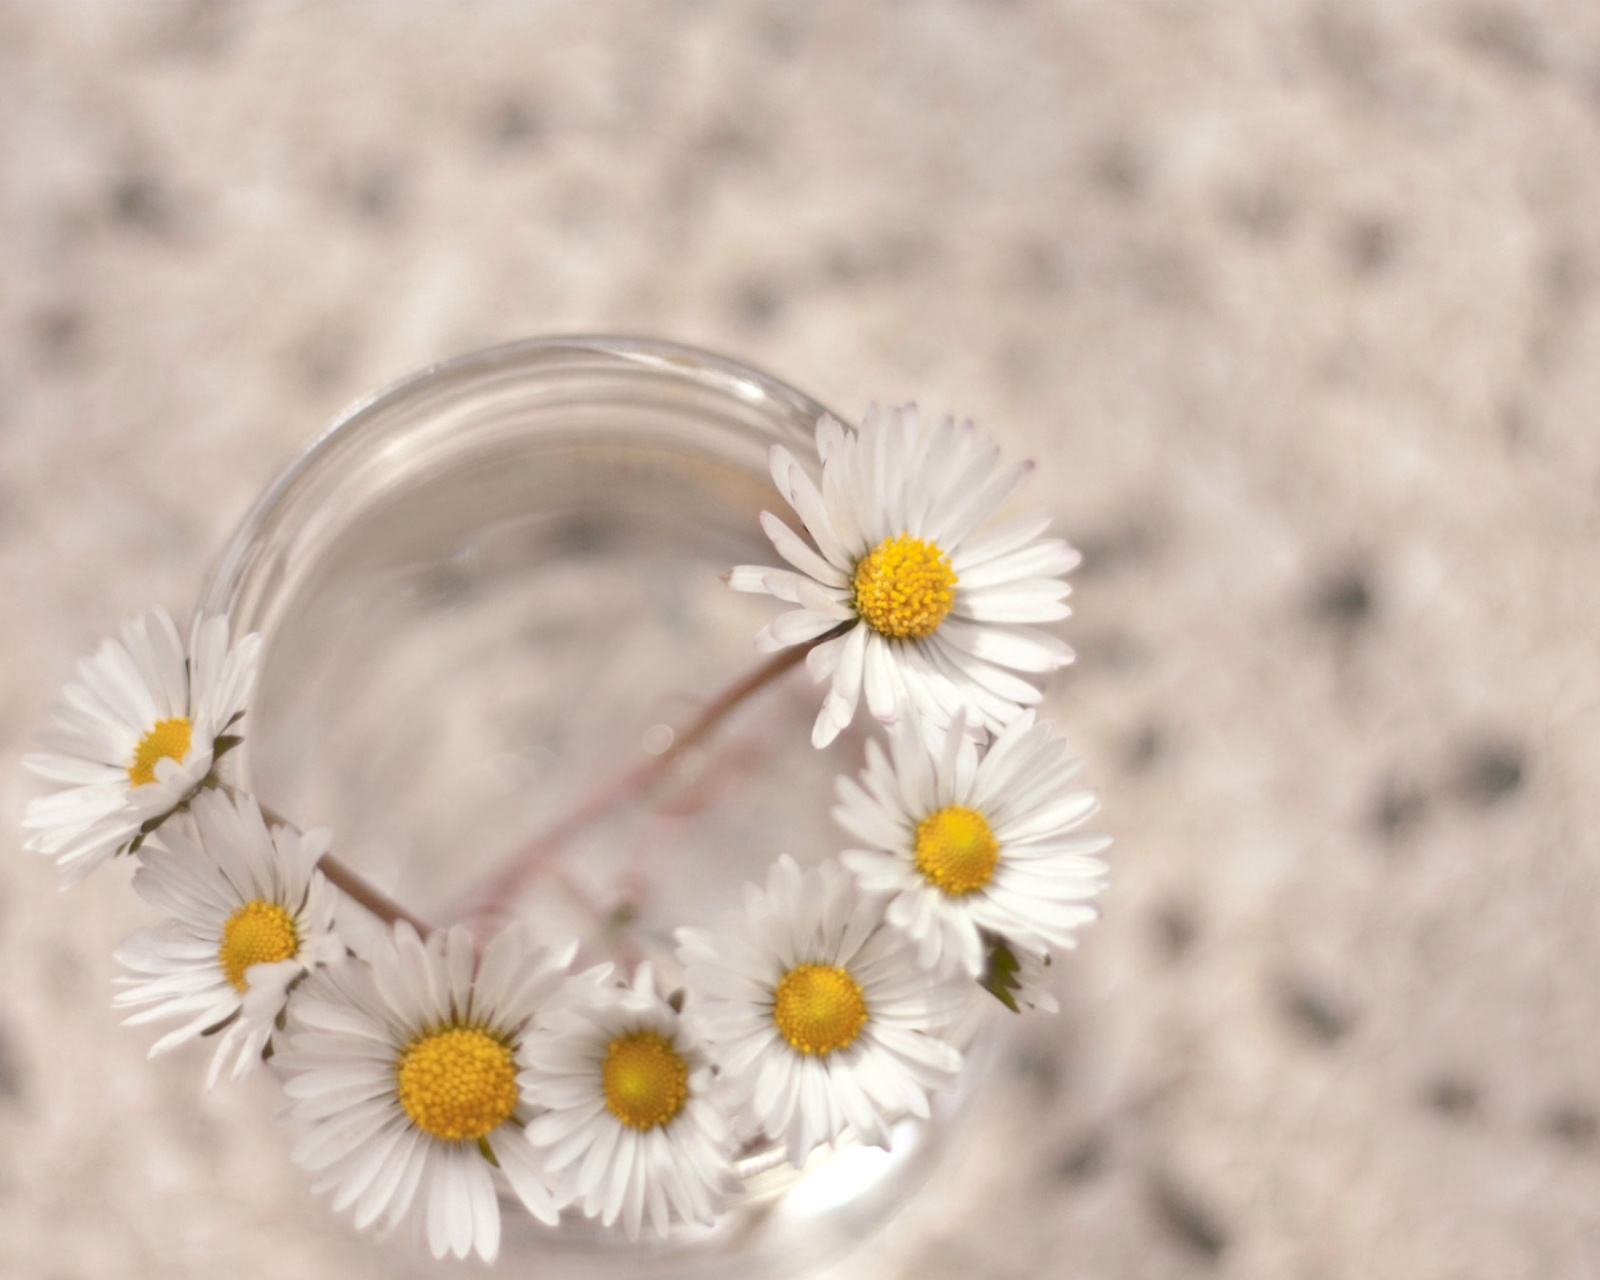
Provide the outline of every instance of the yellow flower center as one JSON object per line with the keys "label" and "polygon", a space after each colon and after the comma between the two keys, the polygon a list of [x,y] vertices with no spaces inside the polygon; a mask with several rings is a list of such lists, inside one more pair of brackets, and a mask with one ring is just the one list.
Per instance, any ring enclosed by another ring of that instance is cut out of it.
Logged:
{"label": "yellow flower center", "polygon": [[790,970],[777,985],[772,1016],[781,1033],[790,1045],[802,1054],[822,1056],[847,1046],[854,1041],[869,1016],[860,987],[845,969],[824,965],[804,963]]}
{"label": "yellow flower center", "polygon": [[298,952],[298,939],[293,916],[282,906],[262,900],[253,900],[237,908],[226,921],[218,951],[219,961],[231,985],[241,993],[249,989],[244,973],[251,965],[292,959]]}
{"label": "yellow flower center", "polygon": [[181,716],[159,720],[145,733],[136,746],[133,761],[128,767],[129,778],[135,787],[156,781],[155,768],[158,761],[169,758],[181,761],[190,748],[192,731],[189,719]]}
{"label": "yellow flower center", "polygon": [[611,1040],[603,1067],[603,1085],[607,1108],[624,1124],[639,1131],[668,1124],[683,1108],[687,1099],[687,1065],[669,1040],[653,1032],[643,1031]]}
{"label": "yellow flower center", "polygon": [[932,634],[953,608],[957,577],[946,554],[937,545],[903,533],[881,543],[859,561],[855,569],[853,604],[860,615],[879,633],[895,639],[920,639]]}
{"label": "yellow flower center", "polygon": [[451,1027],[418,1036],[402,1051],[396,1069],[399,1101],[412,1121],[426,1133],[445,1141],[479,1141],[510,1118],[519,1098],[511,1046],[477,1028]]}
{"label": "yellow flower center", "polygon": [[962,896],[982,888],[990,882],[999,859],[999,846],[984,816],[976,810],[959,805],[949,805],[924,818],[916,827],[914,848],[916,865],[926,879],[949,896]]}

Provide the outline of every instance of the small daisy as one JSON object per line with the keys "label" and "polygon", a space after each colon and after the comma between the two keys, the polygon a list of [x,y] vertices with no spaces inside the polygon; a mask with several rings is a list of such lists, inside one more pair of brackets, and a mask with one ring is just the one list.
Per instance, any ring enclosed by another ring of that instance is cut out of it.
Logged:
{"label": "small daisy", "polygon": [[316,972],[290,1003],[290,1037],[273,1061],[284,1070],[289,1119],[301,1134],[292,1157],[313,1176],[313,1191],[335,1190],[333,1209],[354,1208],[355,1225],[363,1229],[376,1222],[385,1234],[409,1216],[436,1259],[476,1251],[486,1262],[495,1260],[501,1235],[496,1170],[532,1215],[550,1225],[558,1220],[557,1205],[523,1129],[532,1114],[517,1084],[517,1057],[524,1036],[543,1002],[559,988],[576,946],[530,952],[521,929],[504,931],[488,944],[475,968],[472,939],[463,927],[432,933],[425,944],[404,921],[376,940],[367,963],[352,959]]}
{"label": "small daisy", "polygon": [[165,925],[135,934],[118,952],[119,961],[136,975],[117,979],[123,988],[113,1003],[120,1008],[143,1008],[127,1020],[131,1025],[181,1017],[185,1023],[155,1043],[151,1056],[223,1027],[207,1082],[213,1086],[230,1056],[235,1080],[259,1065],[292,985],[312,968],[339,960],[344,951],[333,930],[337,893],[315,868],[331,839],[324,828],[301,835],[282,825],[269,830],[254,799],[241,795],[237,806],[219,793],[196,796],[192,808],[199,835],[198,845],[173,832],[162,832],[160,845],[146,844],[133,886],[143,899],[172,916]]}
{"label": "small daisy", "polygon": [[969,423],[947,417],[925,430],[911,405],[882,412],[871,406],[858,433],[825,415],[815,429],[821,468],[820,488],[781,445],[770,450],[773,480],[812,537],[814,549],[771,513],[762,513],[762,526],[792,570],[740,565],[729,574],[730,586],[801,606],[779,616],[757,636],[757,646],[770,651],[817,640],[840,626],[848,629],[814,648],[806,661],[814,679],[833,681],[812,733],[815,746],[826,746],[852,721],[863,689],[872,715],[891,723],[906,703],[939,727],[963,709],[969,725],[998,729],[1042,696],[1036,680],[1072,660],[1066,644],[1034,626],[1068,617],[1068,585],[1059,580],[1080,558],[1063,540],[1041,538],[1050,516],[1030,513],[975,534],[1032,470],[1028,462],[995,470],[999,451]]}
{"label": "small daisy", "polygon": [[585,976],[569,980],[571,997],[552,1002],[523,1046],[528,1069],[519,1077],[526,1098],[548,1109],[528,1126],[529,1139],[543,1154],[566,1203],[581,1203],[582,1212],[609,1227],[620,1218],[629,1239],[636,1239],[646,1214],[657,1233],[665,1236],[671,1219],[710,1224],[733,1185],[728,1122],[710,1098],[713,1076],[707,1053],[672,1007],[656,993],[651,965],[640,964],[631,989],[609,986]]}
{"label": "small daisy", "polygon": [[1036,723],[1031,709],[1014,720],[981,756],[958,719],[931,745],[908,723],[891,735],[892,762],[875,740],[867,743],[867,765],[860,782],[840,777],[835,819],[868,847],[840,855],[868,892],[894,895],[886,908],[887,918],[917,941],[921,963],[928,966],[957,966],[975,978],[985,970],[984,931],[1038,956],[1075,945],[1074,932],[1099,914],[1088,902],[1104,889],[1105,865],[1095,855],[1110,845],[1109,837],[1074,830],[1098,808],[1093,792],[1070,785],[1081,763],[1063,759],[1064,745],[1047,722]]}
{"label": "small daisy", "polygon": [[961,1053],[936,1035],[960,1012],[968,989],[921,971],[909,940],[882,920],[882,900],[863,895],[841,868],[831,862],[805,873],[786,855],[771,868],[765,891],[747,884],[744,913],[729,912],[719,935],[691,928],[676,932],[696,1024],[712,1044],[714,1060],[729,1084],[731,1105],[747,1108],[769,1136],[787,1144],[789,1161],[799,1167],[818,1143],[832,1143],[848,1129],[863,1143],[888,1148],[891,1122],[903,1115],[929,1116],[928,1092],[949,1084],[961,1067]]}
{"label": "small daisy", "polygon": [[56,727],[39,737],[46,751],[24,757],[23,766],[63,788],[29,803],[22,825],[36,832],[26,847],[56,858],[62,870],[64,887],[75,883],[112,856],[134,847],[169,814],[192,798],[209,774],[217,758],[238,742],[230,733],[244,714],[256,674],[260,638],[250,634],[230,648],[227,617],[196,619],[187,656],[171,616],[158,609],[124,624],[120,639],[107,639],[96,654],[79,662],[80,683],[68,685],[53,711]]}

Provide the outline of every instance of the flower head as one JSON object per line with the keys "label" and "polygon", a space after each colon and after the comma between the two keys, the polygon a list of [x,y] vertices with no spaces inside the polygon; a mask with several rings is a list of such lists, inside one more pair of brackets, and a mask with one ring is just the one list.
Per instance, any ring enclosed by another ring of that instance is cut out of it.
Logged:
{"label": "flower head", "polygon": [[734,1105],[747,1107],[769,1136],[786,1144],[790,1161],[799,1166],[819,1143],[831,1143],[849,1129],[864,1143],[888,1147],[890,1122],[907,1113],[927,1117],[929,1092],[949,1084],[961,1066],[961,1054],[937,1034],[960,1012],[968,988],[919,969],[912,944],[882,919],[882,900],[861,893],[851,878],[832,862],[803,874],[787,855],[772,866],[765,891],[747,885],[744,913],[729,913],[718,933],[682,928],[677,934],[695,1021],[710,1042]]}
{"label": "flower head", "polygon": [[226,617],[196,619],[187,656],[171,617],[157,609],[123,625],[120,639],[108,638],[94,655],[79,662],[80,683],[70,684],[53,710],[56,727],[39,738],[46,751],[24,757],[23,765],[60,788],[30,803],[22,824],[35,832],[27,847],[57,859],[65,886],[76,882],[113,855],[133,847],[172,812],[193,798],[221,754],[238,740],[228,736],[243,715],[255,680],[260,638],[250,634],[231,647]]}
{"label": "flower head", "polygon": [[740,565],[728,577],[735,590],[764,593],[798,606],[776,619],[756,637],[758,646],[772,650],[817,641],[839,627],[843,632],[816,645],[806,659],[814,678],[832,683],[812,733],[815,745],[826,746],[854,717],[863,690],[871,713],[889,723],[905,705],[938,727],[963,713],[969,726],[999,729],[1041,696],[1036,678],[1071,661],[1068,646],[1033,625],[1065,618],[1068,586],[1060,579],[1080,558],[1063,540],[1042,538],[1049,516],[1028,514],[976,533],[1028,475],[1031,463],[996,469],[998,450],[970,424],[947,417],[925,429],[910,405],[881,412],[871,406],[857,432],[824,415],[815,432],[822,470],[820,488],[783,446],[771,449],[772,478],[814,541],[810,546],[779,518],[763,512],[762,524],[789,569]]}
{"label": "flower head", "polygon": [[551,1003],[523,1047],[527,1070],[519,1077],[529,1102],[548,1108],[528,1125],[528,1138],[544,1155],[564,1202],[581,1204],[582,1212],[608,1226],[620,1219],[630,1239],[636,1238],[646,1216],[658,1234],[666,1235],[671,1220],[711,1223],[733,1181],[729,1152],[728,1122],[712,1099],[712,1072],[705,1049],[677,1012],[656,993],[651,965],[642,964],[629,988],[609,986],[602,970],[568,980],[568,997]]}
{"label": "flower head", "polygon": [[497,1173],[534,1216],[551,1225],[558,1220],[556,1201],[524,1130],[532,1111],[517,1082],[518,1053],[537,1011],[561,983],[575,947],[530,952],[520,928],[494,937],[476,962],[470,935],[462,927],[433,933],[425,943],[403,922],[379,938],[366,962],[350,959],[312,975],[291,1004],[288,1044],[275,1058],[286,1074],[290,1120],[301,1133],[293,1158],[313,1175],[313,1191],[335,1189],[334,1209],[354,1207],[356,1226],[391,1230],[410,1215],[436,1258],[475,1251],[488,1262],[496,1257],[500,1236]]}
{"label": "flower head", "polygon": [[865,846],[840,855],[868,892],[890,895],[886,917],[917,941],[922,964],[958,967],[974,978],[984,973],[987,933],[1037,957],[1074,945],[1076,930],[1099,914],[1089,902],[1104,889],[1105,865],[1095,856],[1110,844],[1108,836],[1076,830],[1098,808],[1093,792],[1071,785],[1079,763],[1064,759],[1064,743],[1029,711],[1016,718],[983,753],[964,732],[959,718],[931,744],[911,723],[900,725],[891,737],[891,759],[874,739],[867,745],[867,766],[858,781],[840,777],[835,819]]}
{"label": "flower head", "polygon": [[146,848],[133,885],[142,898],[170,915],[165,925],[134,934],[118,952],[118,960],[134,973],[120,979],[116,1007],[138,1009],[128,1023],[181,1018],[185,1023],[156,1042],[151,1056],[222,1027],[207,1083],[215,1084],[228,1058],[234,1058],[234,1079],[258,1066],[293,984],[312,968],[338,960],[344,951],[333,930],[337,896],[315,866],[330,841],[326,829],[300,835],[284,825],[269,830],[255,801],[246,795],[236,804],[218,793],[207,793],[193,801],[198,844],[168,830]]}

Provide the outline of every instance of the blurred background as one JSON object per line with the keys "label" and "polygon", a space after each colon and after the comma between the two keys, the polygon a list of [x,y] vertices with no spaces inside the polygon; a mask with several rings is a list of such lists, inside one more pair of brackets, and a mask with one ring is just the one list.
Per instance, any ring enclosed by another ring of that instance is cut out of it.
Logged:
{"label": "blurred background", "polygon": [[852,416],[872,397],[967,413],[1040,465],[1031,495],[1086,552],[1068,635],[1081,660],[1053,682],[1050,707],[1086,758],[1117,845],[1105,914],[1058,980],[1063,1014],[1024,1023],[992,1085],[979,1138],[844,1273],[890,1277],[1579,1277],[1600,1274],[1600,845],[1600,583],[1600,8],[1494,0],[838,2],[431,4],[0,2],[0,596],[0,793],[15,851],[0,866],[0,1275],[22,1279],[381,1275],[381,1259],[304,1189],[268,1081],[205,1095],[202,1049],[146,1064],[151,1031],[119,1029],[109,1006],[113,946],[147,916],[110,873],[63,897],[49,863],[21,853],[16,821],[34,788],[14,767],[72,661],[126,614],[158,602],[186,616],[211,562],[261,486],[344,404],[432,360],[512,337],[575,331],[635,331],[701,345],[756,363]]}

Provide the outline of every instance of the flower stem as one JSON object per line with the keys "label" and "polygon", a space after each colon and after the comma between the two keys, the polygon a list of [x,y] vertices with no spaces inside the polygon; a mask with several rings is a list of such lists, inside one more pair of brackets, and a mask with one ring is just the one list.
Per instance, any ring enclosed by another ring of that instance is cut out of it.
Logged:
{"label": "flower stem", "polygon": [[433,931],[433,927],[372,885],[360,875],[330,854],[324,854],[318,861],[318,868],[330,883],[373,914],[391,925],[402,920],[411,925],[424,939]]}
{"label": "flower stem", "polygon": [[[435,928],[388,896],[331,854],[323,854],[316,866],[331,884],[374,915],[391,925],[402,920],[408,923],[425,939]],[[269,826],[284,826],[296,831],[300,830],[295,824],[273,809],[258,802],[263,818]],[[236,798],[240,793],[236,788],[226,787],[230,794]]]}
{"label": "flower stem", "polygon": [[509,902],[573,836],[589,824],[631,798],[646,794],[659,784],[685,752],[702,742],[735,710],[750,697],[804,661],[811,650],[843,634],[854,624],[852,619],[805,643],[783,650],[718,694],[661,754],[644,761],[597,789],[579,804],[509,857],[493,875],[459,903],[451,919],[473,919]]}

